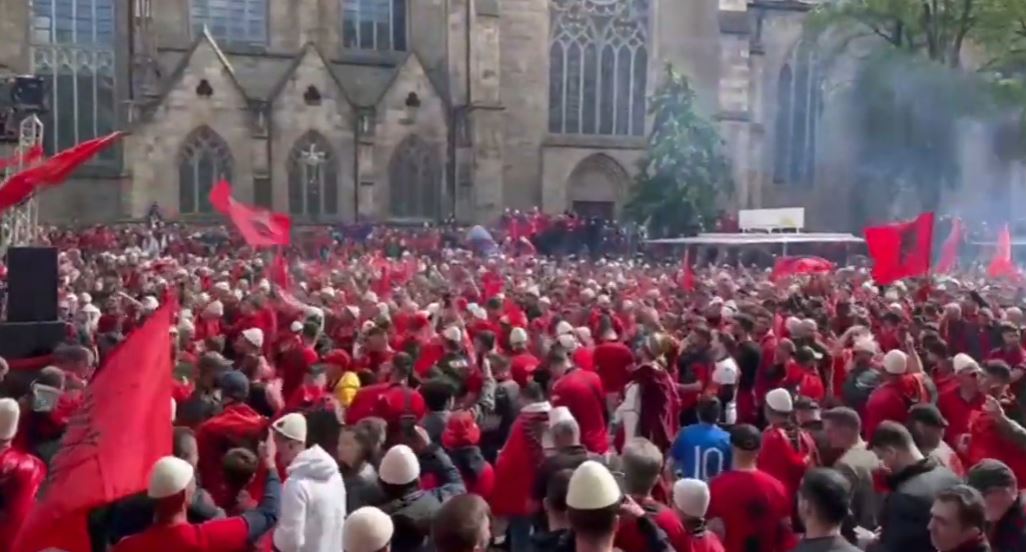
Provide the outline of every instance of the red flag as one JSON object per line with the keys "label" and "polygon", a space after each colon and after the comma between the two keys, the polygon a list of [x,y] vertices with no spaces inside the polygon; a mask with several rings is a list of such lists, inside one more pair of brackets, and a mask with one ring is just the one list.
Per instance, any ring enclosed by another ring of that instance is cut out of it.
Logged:
{"label": "red flag", "polygon": [[36,145],[31,148],[22,154],[17,153],[11,157],[6,159],[0,159],[0,170],[3,170],[9,167],[14,167],[20,165],[24,166],[32,164],[43,158],[43,151],[41,146]]}
{"label": "red flag", "polygon": [[770,278],[775,281],[781,278],[792,276],[798,274],[817,274],[828,273],[834,270],[835,266],[834,263],[820,257],[812,256],[805,256],[801,257],[779,257],[776,261]]}
{"label": "red flag", "polygon": [[954,218],[952,225],[951,232],[942,245],[941,256],[935,271],[940,274],[946,274],[951,272],[955,267],[957,262],[959,247],[963,239],[963,225],[960,218]]}
{"label": "red flag", "polygon": [[282,289],[287,291],[291,289],[291,278],[288,269],[287,262],[279,250],[273,259],[269,268],[269,277],[270,281],[276,284]]}
{"label": "red flag", "polygon": [[692,264],[690,258],[690,249],[686,248],[682,263],[682,272],[679,283],[681,290],[689,292],[695,290],[695,276]]}
{"label": "red flag", "polygon": [[865,238],[868,251],[874,262],[872,274],[877,284],[884,285],[908,277],[924,275],[929,271],[931,262],[932,236],[934,215],[931,211],[920,215],[915,220],[865,228]]}
{"label": "red flag", "polygon": [[33,509],[14,543],[13,552],[34,552],[51,547],[71,552],[89,552],[91,548],[87,527],[87,517],[91,509],[147,489],[149,471],[156,460],[171,453],[172,430],[171,415],[171,361],[169,340],[172,316],[178,305],[172,300],[159,309],[112,354],[85,390],[83,403],[72,417],[51,465],[48,478]]}
{"label": "red flag", "polygon": [[995,253],[988,268],[988,275],[991,277],[1014,276],[1019,273],[1012,259],[1012,250],[1009,226],[1006,224],[999,233]]}
{"label": "red flag", "polygon": [[60,152],[44,162],[13,175],[0,189],[0,212],[23,202],[44,186],[52,186],[62,183],[77,168],[111,145],[123,135],[120,131],[106,136],[87,141]]}
{"label": "red flag", "polygon": [[252,247],[262,247],[278,245],[288,245],[290,241],[292,220],[290,216],[245,204],[234,199],[231,195],[231,186],[225,181],[220,181],[211,191],[209,197],[212,206],[218,211],[230,218],[248,245]]}

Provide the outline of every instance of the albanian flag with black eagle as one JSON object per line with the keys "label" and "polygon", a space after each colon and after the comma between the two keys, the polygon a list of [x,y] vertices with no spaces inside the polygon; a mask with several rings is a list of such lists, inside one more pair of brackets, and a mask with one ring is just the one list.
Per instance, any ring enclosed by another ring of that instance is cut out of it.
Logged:
{"label": "albanian flag with black eagle", "polygon": [[868,251],[874,262],[872,276],[878,285],[885,285],[904,278],[922,276],[928,273],[931,267],[934,213],[926,212],[912,220],[865,228],[865,238]]}

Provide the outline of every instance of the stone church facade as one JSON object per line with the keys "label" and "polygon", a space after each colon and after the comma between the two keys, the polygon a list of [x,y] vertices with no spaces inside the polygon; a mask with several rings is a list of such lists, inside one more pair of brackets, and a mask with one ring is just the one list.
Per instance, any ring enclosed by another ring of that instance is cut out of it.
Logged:
{"label": "stone church facade", "polygon": [[41,216],[58,222],[141,218],[154,203],[173,216],[202,219],[209,216],[208,190],[222,177],[232,182],[236,197],[294,215],[299,222],[418,221],[454,216],[461,221],[492,221],[507,207],[615,215],[625,202],[650,122],[645,105],[669,62],[687,75],[698,93],[700,111],[719,125],[737,182],[734,203],[741,208],[837,201],[846,162],[843,109],[834,109],[816,69],[814,48],[802,47],[802,22],[811,5],[793,0],[159,0],[0,0],[0,73],[35,73],[47,81],[52,108],[45,120],[50,151],[120,128],[127,133],[120,145],[78,172],[72,181],[41,196]]}

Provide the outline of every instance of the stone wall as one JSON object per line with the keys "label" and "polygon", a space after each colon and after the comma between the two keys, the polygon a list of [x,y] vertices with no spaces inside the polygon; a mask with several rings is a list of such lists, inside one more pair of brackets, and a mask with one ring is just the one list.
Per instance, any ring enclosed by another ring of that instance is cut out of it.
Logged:
{"label": "stone wall", "polygon": [[[185,140],[192,131],[204,125],[208,126],[226,142],[233,156],[233,189],[237,198],[252,202],[254,189],[254,173],[267,168],[266,145],[260,134],[254,114],[248,109],[246,99],[231,77],[215,46],[206,40],[198,43],[181,77],[168,93],[149,121],[141,122],[124,141],[126,170],[133,183],[124,200],[123,208],[127,216],[142,217],[152,202],[156,201],[170,212],[177,213],[179,205],[178,182],[178,155]],[[196,88],[204,78],[215,91],[210,98],[197,97]]]}
{"label": "stone wall", "polygon": [[[365,211],[377,219],[388,219],[390,211],[390,199],[389,164],[395,149],[408,135],[415,134],[428,143],[437,148],[439,159],[447,159],[446,145],[447,141],[447,120],[445,104],[427,77],[423,66],[415,55],[410,55],[401,67],[395,79],[376,107],[376,122],[373,141],[373,154],[368,157],[361,155],[360,162],[370,161],[366,171],[361,168],[361,174],[367,175],[365,182],[373,182],[372,205]],[[415,93],[421,103],[414,120],[409,121],[406,104],[409,93]],[[439,184],[443,190],[443,205],[449,205],[453,199],[445,196],[446,178],[444,170]]]}
{"label": "stone wall", "polygon": [[[273,102],[271,108],[271,169],[272,209],[288,213],[288,159],[296,142],[310,131],[316,132],[323,136],[331,145],[337,165],[335,169],[338,177],[339,218],[350,221],[355,217],[354,188],[355,149],[353,128],[354,124],[354,110],[320,55],[314,48],[307,48],[300,61]],[[311,85],[315,87],[321,98],[319,105],[308,105],[303,96]]]}
{"label": "stone wall", "polygon": [[541,145],[547,135],[548,107],[548,51],[550,18],[547,0],[503,0],[502,5],[500,40],[502,51],[500,71],[505,133],[504,144],[503,203],[510,208],[526,209],[544,203],[541,190],[542,172]]}

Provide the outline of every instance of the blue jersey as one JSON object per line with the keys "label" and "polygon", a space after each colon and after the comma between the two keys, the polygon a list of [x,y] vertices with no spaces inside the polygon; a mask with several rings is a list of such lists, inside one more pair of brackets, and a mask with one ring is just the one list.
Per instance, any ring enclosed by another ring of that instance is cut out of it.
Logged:
{"label": "blue jersey", "polygon": [[715,425],[699,423],[684,428],[680,431],[673,444],[671,452],[676,472],[682,477],[698,479],[708,482],[720,473],[729,469],[731,465],[731,449],[729,433]]}

